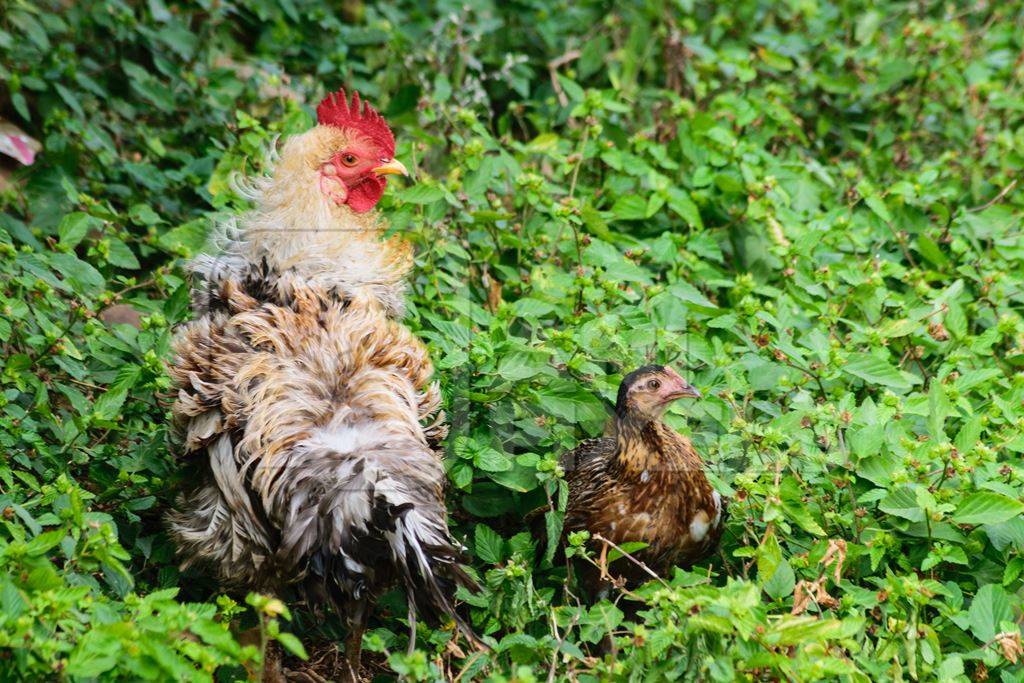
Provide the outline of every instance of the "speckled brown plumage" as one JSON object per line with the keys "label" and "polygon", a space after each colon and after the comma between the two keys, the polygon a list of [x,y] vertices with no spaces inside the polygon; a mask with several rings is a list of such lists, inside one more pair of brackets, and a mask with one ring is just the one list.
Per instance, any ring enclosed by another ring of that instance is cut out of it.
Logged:
{"label": "speckled brown plumage", "polygon": [[[688,567],[706,558],[718,545],[726,516],[725,503],[706,479],[702,461],[689,440],[670,429],[659,418],[669,403],[679,397],[699,395],[669,367],[648,366],[628,375],[623,381],[617,405],[614,436],[585,441],[561,458],[570,490],[564,525],[565,531],[587,530],[619,545],[636,541],[648,544],[634,555],[662,576],[674,566]],[[623,575],[632,582],[647,580],[651,577],[627,561],[617,561],[613,573]]]}

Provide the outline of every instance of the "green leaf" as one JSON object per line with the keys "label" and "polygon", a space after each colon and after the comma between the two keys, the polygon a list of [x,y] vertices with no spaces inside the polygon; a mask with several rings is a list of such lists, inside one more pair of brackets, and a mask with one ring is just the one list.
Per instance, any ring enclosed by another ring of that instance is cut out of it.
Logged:
{"label": "green leaf", "polygon": [[109,239],[108,248],[109,248],[107,260],[111,264],[118,267],[131,270],[138,269],[140,266],[139,262],[129,246],[121,240],[116,238]]}
{"label": "green leaf", "polygon": [[762,585],[772,578],[778,567],[783,561],[782,551],[777,536],[773,533],[768,533],[758,547],[757,552],[757,559],[758,579]]}
{"label": "green leaf", "polygon": [[581,102],[585,97],[584,90],[573,80],[559,73],[558,79],[565,92],[568,96],[570,102]]}
{"label": "green leaf", "polygon": [[168,112],[174,109],[174,100],[171,88],[156,78],[147,70],[141,66],[127,60],[122,60],[121,65],[132,88],[140,95],[151,103],[161,111]]}
{"label": "green leaf", "polygon": [[31,121],[32,119],[31,113],[26,100],[22,93],[18,92],[13,94],[11,97],[11,102],[17,112],[27,121]]}
{"label": "green leaf", "polygon": [[463,461],[454,461],[449,466],[448,473],[451,480],[459,489],[467,489],[472,482],[474,474],[472,466],[468,463]]}
{"label": "green leaf", "polygon": [[766,594],[773,599],[778,599],[783,598],[792,594],[795,586],[795,574],[792,568],[788,562],[783,561],[776,568],[768,580],[763,582],[762,586]]}
{"label": "green leaf", "polygon": [[972,494],[965,498],[957,509],[953,516],[953,521],[960,524],[996,524],[1010,520],[1024,512],[1024,502],[998,493],[987,491],[980,491]]}
{"label": "green leaf", "polygon": [[513,309],[517,317],[536,320],[549,314],[555,311],[555,306],[548,302],[530,297],[525,297],[516,301],[513,305]]}
{"label": "green leaf", "polygon": [[804,492],[795,478],[788,476],[781,480],[780,495],[783,508],[788,516],[802,528],[810,533],[819,536],[826,536],[825,532],[815,517],[815,511],[813,507],[803,500]]}
{"label": "green leaf", "polygon": [[581,622],[580,638],[586,642],[597,643],[608,633],[617,628],[622,622],[625,615],[618,607],[607,601],[602,601],[591,607],[586,616]]}
{"label": "green leaf", "polygon": [[290,633],[278,633],[275,639],[289,652],[299,657],[304,660],[308,660],[308,656],[302,643],[296,636]]}
{"label": "green leaf", "polygon": [[889,321],[878,330],[879,334],[886,338],[896,338],[908,335],[916,331],[920,325],[919,321],[903,318],[901,319]]}
{"label": "green leaf", "polygon": [[914,486],[904,485],[889,493],[879,504],[879,510],[914,522],[924,521],[925,515],[919,504],[917,492]]}
{"label": "green leaf", "polygon": [[668,291],[674,297],[692,305],[692,307],[698,310],[704,310],[707,312],[717,311],[719,308],[708,299],[695,287],[689,283],[684,281],[677,281],[671,285]]}
{"label": "green leaf", "polygon": [[497,564],[503,561],[504,557],[504,542],[500,535],[495,532],[486,525],[478,523],[475,528],[474,535],[474,542],[476,555],[485,562],[492,564]]}
{"label": "green leaf", "polygon": [[25,553],[32,557],[40,556],[45,554],[60,543],[67,535],[66,529],[56,529],[39,534],[28,543],[25,548]]}
{"label": "green leaf", "polygon": [[698,230],[702,230],[704,226],[698,207],[693,201],[688,193],[683,190],[676,188],[669,188],[667,191],[669,208],[683,219],[692,228]]}
{"label": "green leaf", "polygon": [[560,545],[564,522],[564,513],[557,511],[548,510],[544,513],[547,542],[544,557],[544,563],[550,563]]}
{"label": "green leaf", "polygon": [[11,618],[16,618],[20,616],[28,606],[28,602],[11,579],[7,577],[0,577],[0,606],[4,613]]}
{"label": "green leaf", "polygon": [[843,371],[861,379],[870,384],[878,384],[907,392],[912,386],[921,382],[920,378],[908,373],[899,370],[886,361],[870,354],[862,353],[852,353],[848,355],[847,364],[843,367]]}
{"label": "green leaf", "polygon": [[612,212],[617,219],[622,220],[642,220],[647,218],[647,201],[636,195],[625,195],[618,198],[612,208]]}
{"label": "green leaf", "polygon": [[123,646],[120,640],[108,631],[94,627],[81,639],[69,658],[66,673],[71,676],[87,678],[93,678],[113,669],[117,663]]}
{"label": "green leaf", "polygon": [[146,226],[159,224],[163,221],[159,215],[147,204],[135,204],[129,211],[129,215],[132,221],[139,225],[144,225]]}
{"label": "green leaf", "polygon": [[1000,622],[1013,620],[1013,613],[1010,603],[1009,597],[1004,589],[998,584],[986,584],[980,588],[973,599],[968,612],[968,619],[971,632],[978,641],[985,643],[991,641],[1001,629]]}
{"label": "green leaf", "polygon": [[955,411],[946,396],[945,387],[939,382],[932,382],[929,390],[928,399],[929,410],[928,421],[929,435],[938,442],[947,441],[945,430],[946,418]]}
{"label": "green leaf", "polygon": [[439,103],[444,103],[450,98],[452,91],[451,83],[447,77],[442,71],[435,75],[433,86],[433,100]]}
{"label": "green leaf", "polygon": [[887,223],[892,223],[892,216],[882,198],[876,195],[871,195],[864,198],[864,200],[868,207],[880,218]]}
{"label": "green leaf", "polygon": [[102,224],[99,220],[83,212],[73,212],[65,216],[61,221],[58,230],[60,244],[70,249],[72,249],[78,245],[91,229],[98,229]]}
{"label": "green leaf", "polygon": [[510,460],[510,467],[505,470],[489,470],[488,475],[491,480],[496,482],[509,489],[523,493],[533,490],[538,484],[536,467],[522,465],[518,463],[512,463]]}
{"label": "green leaf", "polygon": [[502,652],[506,651],[514,647],[523,647],[533,649],[538,648],[537,639],[525,633],[511,633],[503,637],[496,650]]}
{"label": "green leaf", "polygon": [[881,450],[884,442],[885,430],[884,425],[876,423],[865,426],[850,433],[848,437],[848,441],[853,454],[861,458],[864,458],[878,454]]}
{"label": "green leaf", "polygon": [[181,320],[188,309],[189,305],[190,295],[188,283],[181,283],[164,302],[163,311],[168,321],[175,323]]}
{"label": "green leaf", "polygon": [[609,564],[625,557],[625,553],[635,556],[638,551],[648,547],[649,543],[638,541],[630,541],[621,544],[618,549],[612,548],[608,550],[606,559]]}
{"label": "green leaf", "polygon": [[489,446],[485,446],[477,451],[474,456],[474,462],[476,466],[483,470],[490,472],[503,472],[512,469],[512,462],[506,455]]}
{"label": "green leaf", "polygon": [[824,619],[808,616],[786,616],[771,627],[763,637],[765,642],[775,645],[785,646],[790,645],[801,645],[811,642],[819,642],[842,631],[842,622],[835,619]]}
{"label": "green leaf", "polygon": [[577,424],[581,422],[602,422],[606,419],[608,414],[603,403],[591,392],[570,382],[563,380],[557,380],[537,391],[537,397],[542,411],[565,421],[570,424]]}
{"label": "green leaf", "polygon": [[543,152],[549,152],[553,151],[557,148],[560,137],[557,133],[546,132],[538,135],[527,144],[527,151],[534,153]]}
{"label": "green leaf", "polygon": [[546,372],[549,368],[548,362],[551,355],[542,352],[525,349],[512,351],[501,357],[496,374],[506,380],[515,381],[526,379]]}
{"label": "green leaf", "polygon": [[104,420],[111,420],[118,414],[127,397],[128,391],[134,386],[141,374],[142,368],[136,365],[128,365],[121,368],[114,381],[102,395],[94,402],[93,412],[97,419]]}
{"label": "green leaf", "polygon": [[54,253],[50,257],[55,269],[61,276],[72,292],[91,298],[97,297],[105,288],[105,281],[102,275],[90,264],[77,258],[74,254]]}
{"label": "green leaf", "polygon": [[204,221],[194,220],[173,228],[159,238],[160,246],[166,250],[175,253],[182,253],[185,257],[190,257],[198,253],[205,245],[207,238],[207,231]]}
{"label": "green leaf", "polygon": [[426,184],[417,184],[401,190],[397,195],[400,200],[407,203],[421,205],[431,204],[444,198],[444,193],[439,187]]}
{"label": "green leaf", "polygon": [[918,243],[917,245],[919,253],[926,259],[938,268],[944,268],[949,264],[949,260],[942,252],[938,244],[925,234],[921,234],[918,238]]}
{"label": "green leaf", "polygon": [[979,442],[982,430],[982,419],[981,415],[977,415],[964,422],[956,436],[954,443],[957,449],[962,453],[966,453],[972,450]]}

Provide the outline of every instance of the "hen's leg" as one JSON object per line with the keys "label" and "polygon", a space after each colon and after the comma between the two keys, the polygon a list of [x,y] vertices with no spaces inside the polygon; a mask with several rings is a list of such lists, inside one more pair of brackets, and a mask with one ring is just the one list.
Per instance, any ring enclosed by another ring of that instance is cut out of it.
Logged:
{"label": "hen's leg", "polygon": [[608,571],[608,563],[607,558],[609,547],[608,542],[602,542],[602,546],[600,556],[598,562],[600,570],[600,582],[610,582],[611,577]]}
{"label": "hen's leg", "polygon": [[362,640],[367,625],[368,613],[366,601],[359,601],[352,604],[352,609],[348,617],[349,634],[345,644],[345,656],[348,675],[347,680],[354,682],[359,681]]}

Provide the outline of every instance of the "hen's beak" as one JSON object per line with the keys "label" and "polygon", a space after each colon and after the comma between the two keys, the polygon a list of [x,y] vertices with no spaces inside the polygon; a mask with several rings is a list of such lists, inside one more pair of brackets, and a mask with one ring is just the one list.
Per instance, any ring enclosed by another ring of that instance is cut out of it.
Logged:
{"label": "hen's beak", "polygon": [[664,385],[665,397],[665,401],[672,401],[681,398],[688,397],[698,399],[702,398],[702,394],[695,387],[691,385],[676,372],[671,368],[666,368],[666,372],[670,377],[670,381]]}
{"label": "hen's beak", "polygon": [[373,169],[373,172],[379,175],[401,175],[408,176],[409,174],[405,166],[401,162],[396,159],[392,159]]}

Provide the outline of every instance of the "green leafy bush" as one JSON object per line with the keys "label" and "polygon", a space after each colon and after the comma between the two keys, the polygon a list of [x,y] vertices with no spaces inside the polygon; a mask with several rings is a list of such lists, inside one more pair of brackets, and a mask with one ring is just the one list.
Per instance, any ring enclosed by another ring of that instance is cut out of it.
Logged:
{"label": "green leafy bush", "polygon": [[[1024,374],[1024,191],[1024,6],[869,2],[601,3],[329,3],[322,0],[62,3],[6,3],[0,22],[0,114],[44,143],[36,164],[0,177],[0,341],[4,349],[0,391],[0,679],[202,679],[256,676],[268,638],[297,653],[300,642],[280,629],[281,604],[253,595],[244,609],[197,576],[182,577],[160,521],[179,477],[163,445],[170,386],[164,368],[172,327],[189,315],[182,263],[202,247],[212,218],[245,206],[228,183],[233,172],[257,173],[273,137],[305,129],[318,96],[344,83],[379,104],[398,134],[398,157],[416,170],[417,183],[389,190],[381,210],[418,247],[408,323],[430,343],[453,426],[447,459],[454,521],[482,576],[483,594],[464,597],[473,623],[496,644],[492,653],[464,653],[448,644],[453,632],[419,625],[418,650],[408,655],[401,595],[388,595],[365,642],[375,671],[415,679],[664,679],[1022,680],[1020,621],[1024,540]],[[650,359],[684,366],[707,398],[668,416],[695,441],[733,512],[720,557],[593,606],[580,605],[550,547],[523,519],[542,506],[548,534],[557,535],[566,492],[556,460],[564,449],[601,431],[622,372]],[[337,628],[298,619],[292,628],[303,641],[338,637]],[[256,646],[239,644],[241,629],[256,623],[262,638]]]}

